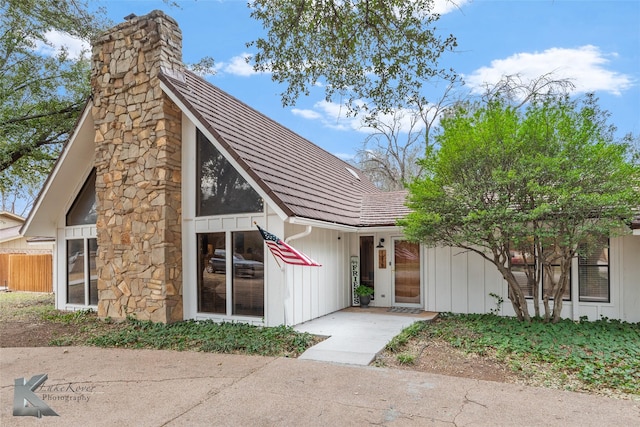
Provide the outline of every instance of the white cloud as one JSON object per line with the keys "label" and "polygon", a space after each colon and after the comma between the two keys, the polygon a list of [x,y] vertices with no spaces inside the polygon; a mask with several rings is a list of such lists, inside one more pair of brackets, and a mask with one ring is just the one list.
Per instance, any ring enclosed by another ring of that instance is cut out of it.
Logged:
{"label": "white cloud", "polygon": [[365,132],[362,127],[362,116],[346,116],[347,108],[343,105],[323,100],[314,104],[314,110],[320,115],[319,119],[323,124],[325,126],[336,130]]}
{"label": "white cloud", "polygon": [[247,77],[261,73],[255,71],[252,65],[247,61],[252,55],[248,53],[242,53],[242,54],[232,57],[229,62],[221,62],[216,64],[215,68],[217,72],[221,72],[238,76]]}
{"label": "white cloud", "polygon": [[290,111],[295,115],[306,119],[314,120],[321,119],[322,117],[323,116],[319,113],[315,111],[307,109],[297,109],[295,108]]}
{"label": "white cloud", "polygon": [[[374,132],[374,130],[364,125],[364,115],[350,116],[346,117],[347,108],[343,105],[330,102],[324,100],[315,103],[312,109],[291,109],[293,114],[304,119],[318,121],[325,127],[341,131],[355,131],[368,134]],[[408,133],[411,129],[411,121],[415,111],[406,109],[396,112],[395,118],[398,123],[396,127],[401,132]],[[394,115],[390,113],[378,116],[378,119],[382,122],[391,127],[394,120]],[[412,129],[414,132],[424,128],[423,122],[419,121]]]}
{"label": "white cloud", "polygon": [[606,69],[609,62],[609,57],[615,57],[616,54],[604,54],[596,46],[588,45],[577,48],[551,48],[542,52],[526,53],[518,53],[506,58],[492,61],[490,66],[480,68],[464,78],[468,85],[476,93],[482,92],[485,86],[497,83],[505,75],[520,75],[523,80],[531,80],[551,72],[556,79],[570,79],[575,86],[574,91],[578,93],[597,91],[609,92],[617,96],[634,84],[630,76]]}
{"label": "white cloud", "polygon": [[348,162],[354,159],[355,159],[355,154],[349,153],[333,153],[333,155],[343,160]]}
{"label": "white cloud", "polygon": [[77,59],[87,52],[92,51],[89,43],[81,39],[75,37],[63,32],[49,30],[44,35],[46,43],[39,40],[35,42],[36,46],[36,51],[47,56],[54,56],[60,53],[64,47],[66,49],[70,59]]}
{"label": "white cloud", "polygon": [[443,15],[448,13],[462,8],[466,4],[472,0],[434,0],[434,6],[432,12],[438,14]]}

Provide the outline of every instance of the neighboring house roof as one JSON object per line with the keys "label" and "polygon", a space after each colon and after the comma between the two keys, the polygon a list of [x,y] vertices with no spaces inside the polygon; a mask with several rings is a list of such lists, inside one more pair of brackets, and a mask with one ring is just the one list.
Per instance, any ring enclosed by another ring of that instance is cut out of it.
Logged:
{"label": "neighboring house roof", "polygon": [[2,243],[17,239],[22,237],[20,233],[20,229],[25,221],[25,219],[18,215],[5,211],[0,211],[0,243]]}
{"label": "neighboring house roof", "polygon": [[[371,193],[376,194],[377,200],[394,197],[380,191],[359,170],[281,125],[216,87],[191,72],[186,71],[183,80],[160,74],[166,86],[215,138],[282,211],[288,215],[353,226],[370,225],[379,225],[369,214],[374,211],[367,209],[367,225],[361,221],[363,201]],[[384,212],[384,224],[388,223],[389,212]],[[382,206],[388,206],[390,201],[383,201]]]}
{"label": "neighboring house roof", "polygon": [[18,226],[13,226],[8,228],[0,229],[0,243],[2,243],[20,238],[22,237],[20,234],[20,229],[22,225],[16,225]]}
{"label": "neighboring house roof", "polygon": [[46,244],[55,243],[55,238],[47,237],[36,237],[28,239],[27,238],[27,243],[30,244]]}
{"label": "neighboring house roof", "polygon": [[0,229],[5,228],[12,227],[18,224],[20,225],[24,223],[25,219],[18,215],[11,212],[6,211],[2,210],[4,211],[0,211]]}

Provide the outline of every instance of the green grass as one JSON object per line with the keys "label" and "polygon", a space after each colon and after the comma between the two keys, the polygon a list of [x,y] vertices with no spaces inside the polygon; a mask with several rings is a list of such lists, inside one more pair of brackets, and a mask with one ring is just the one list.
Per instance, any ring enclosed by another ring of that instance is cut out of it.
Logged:
{"label": "green grass", "polygon": [[413,338],[418,336],[428,327],[426,322],[416,322],[401,331],[401,333],[396,336],[386,345],[386,349],[393,352],[397,352],[401,349]]}
{"label": "green grass", "polygon": [[411,365],[415,363],[416,356],[412,354],[408,353],[401,353],[396,356],[397,361],[402,365]]}
{"label": "green grass", "polygon": [[47,293],[9,292],[0,292],[0,321],[25,321],[40,320],[43,316],[47,316],[56,312],[54,305],[54,295]]}
{"label": "green grass", "polygon": [[482,356],[490,356],[507,364],[515,371],[527,376],[537,376],[542,382],[568,389],[591,391],[597,390],[640,395],[640,325],[605,319],[596,322],[563,320],[556,324],[543,323],[539,318],[527,324],[516,319],[490,315],[442,315],[442,316],[438,321],[426,324],[422,333],[439,338],[464,351]]}

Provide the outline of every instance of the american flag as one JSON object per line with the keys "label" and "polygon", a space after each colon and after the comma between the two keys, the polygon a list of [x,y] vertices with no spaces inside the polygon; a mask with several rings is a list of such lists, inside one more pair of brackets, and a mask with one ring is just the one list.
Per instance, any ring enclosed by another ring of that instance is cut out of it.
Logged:
{"label": "american flag", "polygon": [[274,256],[281,259],[284,263],[296,265],[311,266],[321,266],[321,265],[304,254],[293,248],[276,236],[266,231],[256,224],[256,225],[268,247]]}

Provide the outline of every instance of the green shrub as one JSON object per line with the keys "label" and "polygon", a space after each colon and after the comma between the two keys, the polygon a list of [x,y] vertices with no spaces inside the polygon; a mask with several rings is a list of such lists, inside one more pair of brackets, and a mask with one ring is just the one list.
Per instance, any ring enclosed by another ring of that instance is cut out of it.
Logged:
{"label": "green shrub", "polygon": [[145,348],[184,350],[191,350],[222,353],[237,353],[270,356],[297,356],[317,341],[313,335],[306,333],[300,333],[287,326],[269,327],[261,327],[240,323],[217,323],[209,320],[203,321],[190,320],[171,324],[166,324],[128,319],[122,327],[105,334],[91,338],[88,344],[105,347]]}

